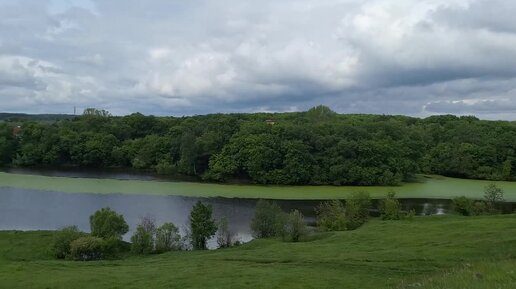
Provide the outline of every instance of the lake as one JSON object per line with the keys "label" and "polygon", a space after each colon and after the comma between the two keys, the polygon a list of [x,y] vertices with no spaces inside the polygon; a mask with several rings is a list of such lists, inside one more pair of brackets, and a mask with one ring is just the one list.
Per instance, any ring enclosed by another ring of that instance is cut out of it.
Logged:
{"label": "lake", "polygon": [[[59,192],[32,190],[7,187],[0,187],[0,230],[54,230],[70,225],[77,225],[81,230],[89,231],[89,216],[95,211],[104,207],[109,207],[123,215],[130,227],[130,232],[124,237],[127,241],[142,217],[149,216],[155,218],[158,225],[167,222],[172,222],[180,227],[186,225],[191,207],[199,200],[204,203],[212,205],[215,219],[227,217],[230,229],[237,234],[237,239],[245,243],[252,239],[251,232],[249,226],[257,200],[253,199],[225,198],[200,198],[173,196],[160,196],[113,194],[96,194],[86,193],[72,194]],[[405,209],[415,209],[420,214],[445,214],[449,208],[449,203],[445,200],[412,200],[401,200]],[[278,204],[286,211],[297,209],[301,211],[309,225],[315,224],[315,207],[321,202],[314,200],[277,200]],[[209,246],[215,247],[213,239]]]}
{"label": "lake", "polygon": [[[423,193],[428,191],[414,191],[413,198],[406,198],[410,195],[405,186],[397,187],[353,187],[275,186],[226,185],[186,182],[175,182],[150,174],[141,174],[133,172],[101,171],[46,170],[39,171],[25,170],[12,170],[8,173],[0,173],[0,230],[54,230],[70,225],[77,225],[81,230],[89,231],[89,216],[95,211],[104,207],[109,207],[124,215],[131,231],[124,237],[127,241],[142,217],[149,216],[155,218],[157,225],[167,222],[172,222],[180,227],[186,226],[191,208],[198,200],[213,206],[215,220],[226,216],[231,230],[237,234],[237,239],[245,243],[253,238],[249,227],[258,195],[269,200],[275,193],[292,198],[277,199],[278,204],[287,212],[294,209],[301,211],[309,225],[315,224],[315,209],[322,199],[334,198],[345,199],[351,191],[370,191],[373,198],[383,197],[375,190],[380,188],[398,191],[403,188],[400,200],[404,210],[414,209],[418,215],[447,214],[451,208],[451,201],[447,198],[436,198],[442,194],[438,191],[427,197]],[[436,189],[446,190],[448,194],[457,184],[457,179],[430,178],[426,183],[408,184],[416,187],[428,189],[428,182]],[[299,200],[296,192],[303,196],[310,192],[306,200]],[[514,209],[514,203],[507,203],[507,210]],[[479,181],[466,180],[470,187]],[[378,211],[373,209],[370,214],[378,216]],[[452,184],[447,188],[443,187],[446,181]],[[209,245],[213,248],[216,245],[212,239]],[[375,199],[372,206],[377,207],[378,199]],[[183,193],[191,196],[179,196]],[[228,198],[216,196],[233,196]]]}

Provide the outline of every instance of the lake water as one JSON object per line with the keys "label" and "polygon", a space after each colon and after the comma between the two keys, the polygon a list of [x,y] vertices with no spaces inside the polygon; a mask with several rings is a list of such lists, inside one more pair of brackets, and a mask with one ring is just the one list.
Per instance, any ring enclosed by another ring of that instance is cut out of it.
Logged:
{"label": "lake water", "polygon": [[231,230],[237,233],[237,238],[244,242],[249,241],[251,237],[249,226],[255,204],[254,200],[214,198],[210,199],[188,198],[173,196],[146,196],[115,194],[104,195],[100,194],[74,194],[55,192],[30,190],[4,187],[0,187],[0,230],[54,230],[70,225],[77,225],[81,230],[89,231],[89,216],[95,211],[101,208],[108,207],[122,214],[129,225],[131,231],[124,237],[127,241],[142,217],[149,216],[156,220],[157,225],[167,222],[172,222],[179,227],[186,225],[191,208],[199,200],[212,205],[215,219],[226,217]]}
{"label": "lake water", "polygon": [[[246,242],[253,238],[249,226],[257,200],[253,199],[231,198],[199,198],[193,197],[123,194],[69,193],[8,187],[0,185],[0,230],[53,230],[72,225],[77,225],[81,230],[89,231],[89,216],[95,211],[101,208],[109,207],[123,215],[130,227],[130,232],[123,238],[128,240],[141,218],[148,216],[156,220],[157,225],[167,222],[172,222],[179,227],[187,227],[189,214],[193,205],[199,200],[212,206],[215,220],[226,216],[231,231],[235,233],[238,240]],[[137,172],[127,172],[116,170],[54,170],[12,169],[8,172],[40,175],[68,177],[121,179],[126,180],[162,180],[159,176]],[[404,210],[414,209],[418,215],[432,215],[449,213],[452,202],[448,199],[434,199],[414,198],[412,199],[400,199]],[[276,200],[285,212],[296,209],[302,212],[309,225],[315,225],[315,209],[321,201],[317,200]],[[506,203],[508,213],[514,209],[514,203]],[[370,214],[378,216],[378,210],[372,209]],[[373,200],[373,207],[378,208],[378,200]],[[212,248],[216,246],[215,241],[211,240],[209,244]]]}
{"label": "lake water", "polygon": [[[257,200],[252,199],[218,198],[198,198],[171,196],[127,195],[123,194],[74,194],[58,192],[32,190],[4,187],[0,187],[0,230],[54,230],[70,225],[77,225],[81,230],[89,231],[89,216],[95,211],[104,207],[109,207],[123,215],[130,227],[130,232],[124,237],[127,241],[142,217],[149,216],[156,220],[157,225],[167,222],[172,222],[180,227],[186,226],[191,208],[199,200],[212,206],[215,220],[226,216],[230,229],[235,232],[238,240],[246,242],[253,238],[249,226]],[[446,212],[449,206],[446,200],[402,200],[405,209],[414,209],[421,214],[441,214]],[[286,211],[297,209],[301,211],[305,217],[308,224],[315,224],[315,207],[321,202],[312,200],[304,201],[291,200],[287,201],[275,201]],[[210,243],[210,247],[216,246],[214,239]]]}

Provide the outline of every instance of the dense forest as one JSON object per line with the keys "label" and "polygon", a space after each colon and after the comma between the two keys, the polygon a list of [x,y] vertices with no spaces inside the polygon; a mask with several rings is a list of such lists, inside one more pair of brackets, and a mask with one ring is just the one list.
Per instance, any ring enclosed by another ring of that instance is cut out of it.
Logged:
{"label": "dense forest", "polygon": [[163,117],[147,116],[137,113],[117,118],[102,110],[87,109],[82,116],[41,121],[19,119],[0,121],[0,164],[4,166],[17,166],[60,167],[67,166],[90,167],[130,167],[143,170],[152,170],[164,175],[190,175],[217,182],[243,180],[263,184],[393,185],[410,180],[419,172],[456,177],[496,180],[516,180],[516,123],[504,121],[484,121],[471,116],[459,117],[451,115],[433,116],[423,119],[404,116],[370,115],[339,115],[323,105],[304,112],[287,113],[217,114],[187,117]]}

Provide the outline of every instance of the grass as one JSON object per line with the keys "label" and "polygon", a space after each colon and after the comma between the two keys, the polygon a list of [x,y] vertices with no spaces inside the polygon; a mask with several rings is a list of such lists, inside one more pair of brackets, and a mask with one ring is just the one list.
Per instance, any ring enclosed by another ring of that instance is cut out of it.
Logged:
{"label": "grass", "polygon": [[[493,182],[489,181],[460,179],[435,176],[428,176],[422,177],[420,182],[409,183],[394,187],[388,186],[373,186],[369,187],[349,186],[274,186],[252,185],[212,184],[206,183],[127,180],[102,179],[82,178],[54,177],[19,174],[0,173],[0,186],[39,190],[55,191],[73,193],[97,193],[101,194],[118,193],[128,194],[173,195],[201,197],[256,198],[283,199],[346,199],[352,192],[365,191],[370,193],[373,198],[382,198],[390,191],[396,191],[399,198],[440,198],[445,199],[463,195],[479,199],[483,198],[483,190],[486,185]],[[516,201],[516,182],[505,182],[499,181],[494,183],[505,190],[505,200],[510,201]]]}
{"label": "grass", "polygon": [[465,263],[456,268],[425,277],[414,282],[405,282],[397,288],[421,288],[430,289],[453,288],[484,289],[482,288],[512,289],[516,288],[516,260],[493,261],[488,261],[473,263]]}
{"label": "grass", "polygon": [[311,241],[296,243],[285,243],[275,240],[256,240],[237,248],[212,251],[178,252],[139,257],[133,256],[121,260],[90,262],[81,262],[53,260],[50,251],[53,233],[48,231],[28,232],[0,232],[0,288],[213,288],[446,288],[515,288],[516,248],[516,215],[511,215],[497,216],[465,217],[452,216],[440,217],[418,217],[411,221],[386,221],[374,220],[355,231],[320,234]]}

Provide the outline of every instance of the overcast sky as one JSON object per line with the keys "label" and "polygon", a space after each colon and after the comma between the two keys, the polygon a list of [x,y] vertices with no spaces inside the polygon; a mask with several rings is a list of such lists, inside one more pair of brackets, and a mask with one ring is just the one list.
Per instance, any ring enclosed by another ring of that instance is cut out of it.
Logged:
{"label": "overcast sky", "polygon": [[304,110],[318,104],[324,104],[341,113],[402,114],[420,116],[435,114],[467,114],[489,119],[516,119],[516,1],[510,0],[281,0],[244,1],[240,0],[152,0],[146,1],[124,0],[0,0],[0,111],[40,113],[73,113],[73,108],[98,107],[119,115],[134,112],[161,115],[186,115],[219,112],[290,111]]}

